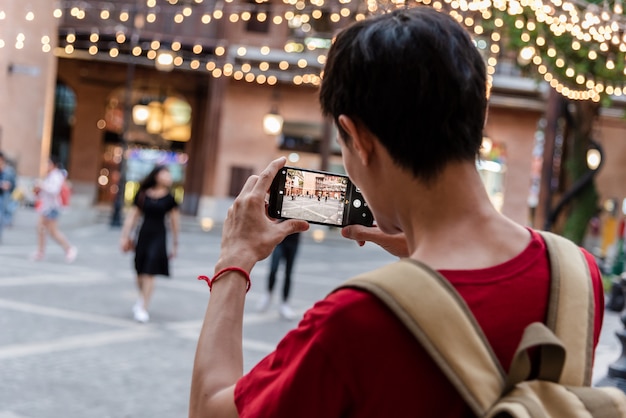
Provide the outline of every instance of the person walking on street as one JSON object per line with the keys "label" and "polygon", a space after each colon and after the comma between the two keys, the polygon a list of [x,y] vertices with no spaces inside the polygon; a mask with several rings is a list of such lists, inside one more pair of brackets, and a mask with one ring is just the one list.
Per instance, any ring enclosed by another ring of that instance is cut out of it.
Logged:
{"label": "person walking on street", "polygon": [[[172,177],[166,166],[156,166],[141,183],[132,207],[129,212],[123,225],[120,244],[122,251],[127,252],[134,249],[135,253],[134,264],[137,276],[136,280],[139,296],[132,309],[135,321],[144,323],[149,321],[148,309],[154,288],[154,279],[155,275],[170,276],[169,259],[174,258],[177,254],[179,230],[179,216],[178,204],[171,193]],[[172,243],[168,255],[165,219],[168,214],[171,226]],[[135,229],[137,223],[143,215],[143,218],[135,244],[131,235]]]}
{"label": "person walking on street", "polygon": [[58,221],[60,214],[62,205],[61,196],[61,190],[66,179],[67,172],[61,169],[58,159],[53,156],[48,160],[47,173],[44,179],[36,183],[34,190],[37,197],[37,211],[39,214],[37,229],[38,243],[38,248],[36,252],[32,257],[35,262],[43,259],[45,255],[46,241],[46,235],[48,234],[64,249],[66,262],[70,263],[74,261],[77,255],[77,248],[71,244],[58,228]]}
{"label": "person walking on street", "polygon": [[2,235],[6,220],[7,211],[11,194],[15,187],[15,173],[12,167],[7,162],[4,154],[0,151],[0,244],[2,241]]}
{"label": "person walking on street", "polygon": [[[376,228],[352,225],[341,231],[347,239],[376,242],[404,260],[400,263],[416,270],[420,264],[438,272],[452,294],[470,310],[503,371],[508,371],[525,329],[532,323],[546,321],[552,276],[547,245],[540,233],[514,222],[494,208],[477,169],[487,110],[487,73],[484,59],[468,33],[452,16],[428,6],[398,9],[354,23],[337,34],[328,52],[320,92],[321,111],[336,123],[344,168],[353,184],[360,189],[376,220]],[[476,415],[428,351],[390,309],[369,291],[345,287],[330,294],[307,311],[295,330],[290,331],[272,352],[244,375],[242,336],[246,293],[251,283],[249,272],[288,235],[308,229],[307,222],[293,219],[278,223],[267,217],[265,199],[274,178],[287,161],[281,157],[257,175],[249,178],[233,203],[224,222],[220,254],[209,284],[210,296],[198,342],[191,384],[189,417],[362,418],[417,416],[422,417],[457,418]],[[605,300],[600,273],[592,254],[574,247],[583,270],[579,275],[590,292],[575,301],[591,313],[590,320],[577,323],[578,341],[590,355],[599,340]],[[445,318],[440,318],[442,336],[452,329]],[[402,280],[419,280],[423,276],[407,274]],[[449,348],[466,355],[462,346]],[[586,339],[588,324],[592,330]]]}
{"label": "person walking on street", "polygon": [[295,318],[295,314],[290,306],[288,302],[291,289],[291,281],[292,271],[299,244],[300,237],[300,233],[296,233],[288,236],[276,247],[272,253],[270,265],[270,272],[268,278],[267,291],[260,300],[258,306],[259,311],[264,312],[268,309],[271,303],[273,291],[275,286],[277,273],[281,260],[285,261],[283,290],[282,293],[282,301],[279,307],[279,314],[283,319],[291,320]]}

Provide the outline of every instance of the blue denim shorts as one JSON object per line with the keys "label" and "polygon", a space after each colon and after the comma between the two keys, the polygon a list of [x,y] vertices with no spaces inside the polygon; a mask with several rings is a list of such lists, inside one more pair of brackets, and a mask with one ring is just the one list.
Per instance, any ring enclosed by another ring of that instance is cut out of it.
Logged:
{"label": "blue denim shorts", "polygon": [[49,220],[54,220],[58,219],[60,213],[58,209],[52,208],[42,212],[42,216]]}

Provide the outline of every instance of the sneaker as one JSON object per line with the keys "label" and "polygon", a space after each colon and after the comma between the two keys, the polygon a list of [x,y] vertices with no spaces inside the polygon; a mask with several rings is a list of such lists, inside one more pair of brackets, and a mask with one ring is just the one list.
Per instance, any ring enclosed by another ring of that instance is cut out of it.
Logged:
{"label": "sneaker", "polygon": [[135,313],[139,310],[142,310],[143,308],[143,300],[142,298],[138,298],[132,308],[132,312]]}
{"label": "sneaker", "polygon": [[262,312],[266,312],[269,308],[271,304],[271,294],[269,293],[265,293],[258,302],[257,305],[257,311]]}
{"label": "sneaker", "polygon": [[70,247],[66,253],[66,254],[65,258],[67,263],[71,263],[76,259],[77,255],[78,252],[76,247]]}
{"label": "sneaker", "polygon": [[143,323],[147,323],[149,320],[149,313],[142,307],[140,307],[134,311],[134,319],[138,322]]}
{"label": "sneaker", "polygon": [[30,256],[30,260],[33,261],[40,261],[44,259],[44,253],[37,251]]}
{"label": "sneaker", "polygon": [[290,306],[286,303],[282,303],[279,308],[279,313],[282,318],[288,320],[293,320],[297,317],[295,313]]}

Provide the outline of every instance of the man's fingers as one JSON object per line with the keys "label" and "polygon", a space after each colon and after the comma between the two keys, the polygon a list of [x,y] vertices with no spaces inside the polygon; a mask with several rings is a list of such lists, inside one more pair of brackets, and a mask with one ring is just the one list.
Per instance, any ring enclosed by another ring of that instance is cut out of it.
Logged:
{"label": "man's fingers", "polygon": [[255,194],[265,196],[273,180],[280,169],[285,165],[286,161],[285,157],[281,157],[271,162],[258,176],[258,180],[254,186],[253,191],[251,191]]}
{"label": "man's fingers", "polygon": [[294,233],[307,231],[309,228],[309,223],[302,220],[291,219],[277,224],[277,225],[281,230],[285,236],[290,235]]}
{"label": "man's fingers", "polygon": [[249,193],[253,190],[255,185],[258,181],[259,176],[255,175],[251,175],[246,181],[241,191],[240,190],[240,195],[243,195]]}
{"label": "man's fingers", "polygon": [[360,225],[351,225],[343,228],[341,232],[344,237],[350,239],[357,241],[369,241],[378,234],[375,233],[379,231],[377,227],[367,227]]}

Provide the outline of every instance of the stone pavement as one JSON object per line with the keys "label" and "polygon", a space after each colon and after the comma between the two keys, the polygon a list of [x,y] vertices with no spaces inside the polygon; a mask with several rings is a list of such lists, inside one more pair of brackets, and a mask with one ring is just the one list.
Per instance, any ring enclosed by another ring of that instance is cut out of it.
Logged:
{"label": "stone pavement", "polygon": [[[64,220],[67,237],[80,248],[75,264],[64,264],[62,250],[50,243],[48,255],[43,262],[30,262],[29,256],[35,248],[34,215],[28,208],[18,213],[14,228],[5,230],[4,241],[0,246],[0,418],[138,418],[185,417],[187,412],[191,370],[197,338],[209,294],[205,284],[196,280],[196,275],[211,273],[219,251],[219,231],[201,232],[192,219],[186,221],[179,256],[172,264],[173,280],[158,279],[151,311],[151,322],[144,325],[132,321],[131,307],[136,296],[130,255],[121,254],[118,249],[119,230],[113,230],[103,223],[69,227],[71,219]],[[371,244],[361,248],[340,238],[334,229],[321,244],[313,241],[310,233],[304,236],[294,272],[293,306],[300,315],[346,278],[392,261],[393,257]],[[297,324],[280,319],[275,308],[264,314],[255,313],[255,304],[263,293],[269,262],[265,260],[257,265],[252,275],[253,285],[248,297],[244,322],[244,350],[245,370],[249,369],[273,349],[282,336]],[[612,333],[620,327],[617,315],[607,314],[595,370],[596,379],[606,374],[607,365],[619,355],[618,343]]]}
{"label": "stone pavement", "polygon": [[[119,230],[112,230],[103,223],[65,229],[66,236],[80,249],[77,260],[71,265],[65,264],[61,248],[51,243],[45,262],[30,262],[29,255],[35,250],[34,214],[25,208],[18,215],[15,227],[5,230],[4,241],[0,246],[0,418],[104,418],[183,417],[187,415],[190,379],[196,343],[209,293],[206,284],[195,279],[200,274],[210,274],[218,256],[220,237],[218,231],[204,233],[188,219],[180,240],[180,255],[172,264],[172,280],[159,279],[150,311],[151,321],[143,326],[132,321],[131,307],[136,297],[130,255],[121,254],[118,249]],[[336,238],[317,244],[306,234],[294,270],[293,307],[299,315],[347,277],[379,266],[393,259],[373,245],[363,248]],[[244,329],[245,369],[249,369],[273,349],[280,338],[298,323],[279,319],[276,303],[266,314],[256,314],[255,305],[263,291],[269,264],[266,260],[257,265],[252,275],[254,283],[248,297]],[[73,220],[65,219],[66,226]]]}

